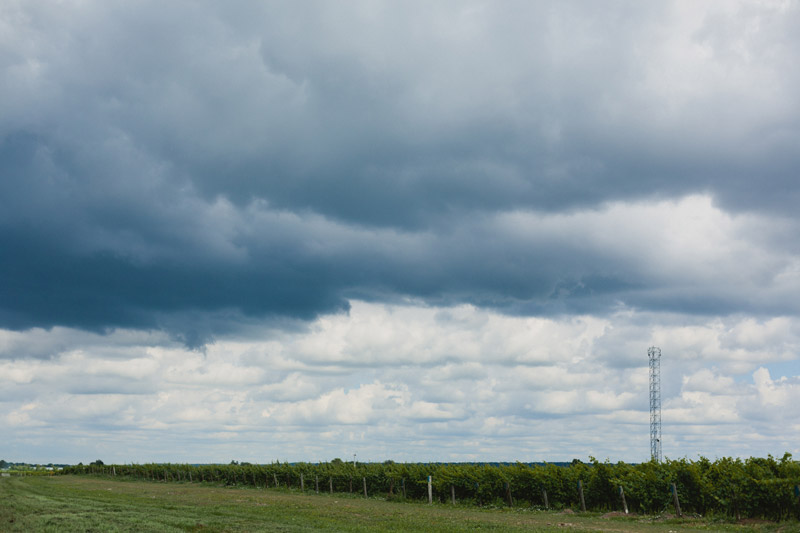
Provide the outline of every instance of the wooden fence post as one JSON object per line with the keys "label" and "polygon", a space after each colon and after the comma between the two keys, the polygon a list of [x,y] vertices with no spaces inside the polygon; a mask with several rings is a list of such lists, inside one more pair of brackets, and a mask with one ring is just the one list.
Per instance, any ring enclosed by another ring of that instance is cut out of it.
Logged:
{"label": "wooden fence post", "polygon": [[510,485],[507,481],[505,484],[505,486],[507,501],[509,507],[513,507],[513,500],[511,492]]}
{"label": "wooden fence post", "polygon": [[329,477],[329,488],[330,494],[333,494],[333,484],[332,477]]}
{"label": "wooden fence post", "polygon": [[402,478],[401,481],[401,485],[403,497],[405,500],[406,496],[406,491],[405,478]]}
{"label": "wooden fence post", "polygon": [[301,492],[305,491],[304,490],[304,475],[302,472],[300,475],[300,482]]}
{"label": "wooden fence post", "polygon": [[454,506],[456,504],[455,493],[455,489],[453,484],[451,484],[451,502]]}
{"label": "wooden fence post", "polygon": [[628,514],[629,512],[623,488],[622,486],[619,486],[619,494],[621,498],[622,503],[625,514]]}
{"label": "wooden fence post", "polygon": [[349,481],[349,492],[352,493],[353,491],[353,481],[352,476],[350,476]]}
{"label": "wooden fence post", "polygon": [[549,504],[547,492],[545,488],[542,488],[542,493],[544,504],[544,506],[546,510],[549,510]]}
{"label": "wooden fence post", "polygon": [[319,494],[319,482],[318,475],[315,475],[315,493]]}
{"label": "wooden fence post", "polygon": [[578,488],[580,499],[581,509],[582,513],[586,511],[585,499],[584,497],[583,484],[581,480],[578,480]]}
{"label": "wooden fence post", "polygon": [[432,504],[433,499],[432,498],[432,476],[429,475],[427,478],[427,482],[428,500],[429,504]]}
{"label": "wooden fence post", "polygon": [[672,493],[675,510],[677,517],[682,517],[677,490],[675,483],[671,483],[670,488]]}
{"label": "wooden fence post", "polygon": [[363,489],[364,497],[367,498],[368,496],[367,490],[367,486],[366,477],[362,477],[363,485]]}
{"label": "wooden fence post", "polygon": [[277,487],[278,489],[279,485],[276,473],[273,473],[273,477],[275,486],[276,489]]}

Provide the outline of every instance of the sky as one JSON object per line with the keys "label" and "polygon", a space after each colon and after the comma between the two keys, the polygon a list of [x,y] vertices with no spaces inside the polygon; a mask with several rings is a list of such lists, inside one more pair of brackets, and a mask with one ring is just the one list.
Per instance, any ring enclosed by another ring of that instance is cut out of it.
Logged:
{"label": "sky", "polygon": [[492,461],[649,460],[648,346],[661,347],[662,449],[668,459],[800,455],[800,32],[799,1],[700,1],[248,1],[0,0],[0,457],[8,461],[85,463],[326,461],[337,457],[367,461]]}

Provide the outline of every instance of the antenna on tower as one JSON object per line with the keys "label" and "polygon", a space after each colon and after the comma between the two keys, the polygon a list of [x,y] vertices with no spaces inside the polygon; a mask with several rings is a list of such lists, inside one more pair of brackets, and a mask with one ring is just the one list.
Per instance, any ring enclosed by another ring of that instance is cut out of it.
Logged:
{"label": "antenna on tower", "polygon": [[661,462],[661,404],[660,381],[660,365],[661,351],[659,347],[652,346],[648,349],[650,384],[650,439],[651,459],[657,462]]}

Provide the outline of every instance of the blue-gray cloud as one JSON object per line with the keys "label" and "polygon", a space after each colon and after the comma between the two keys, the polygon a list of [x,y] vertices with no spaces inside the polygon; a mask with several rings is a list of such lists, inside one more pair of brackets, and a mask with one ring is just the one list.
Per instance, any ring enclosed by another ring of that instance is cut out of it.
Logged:
{"label": "blue-gray cloud", "polygon": [[[265,3],[224,6],[211,3],[53,5],[31,2],[6,6],[0,16],[10,36],[1,47],[3,113],[0,122],[0,326],[15,329],[63,325],[99,331],[117,327],[164,328],[194,346],[248,318],[307,319],[347,309],[349,298],[390,301],[410,297],[441,305],[467,302],[520,314],[607,313],[623,306],[691,313],[797,314],[797,304],[787,294],[796,253],[800,119],[800,79],[795,73],[797,7],[753,6],[736,15],[713,5],[693,19],[670,5],[489,4]],[[739,236],[769,259],[758,265],[735,250],[708,260],[726,271],[714,279],[688,257],[643,262],[634,249],[649,244],[621,229],[645,223],[640,212],[606,225],[621,241],[598,246],[580,235],[595,235],[592,215],[620,203],[653,206],[693,195],[712,198],[719,213],[760,219],[751,234]],[[574,216],[587,227],[564,230],[553,219]],[[525,223],[517,233],[506,217]],[[723,265],[742,260],[738,270]]]}

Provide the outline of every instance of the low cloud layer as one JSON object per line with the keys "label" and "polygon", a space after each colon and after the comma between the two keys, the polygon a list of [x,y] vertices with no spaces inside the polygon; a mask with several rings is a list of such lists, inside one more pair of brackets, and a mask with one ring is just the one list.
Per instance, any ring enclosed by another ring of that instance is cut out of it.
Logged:
{"label": "low cloud layer", "polygon": [[[548,450],[640,459],[626,443],[627,424],[640,424],[646,346],[658,344],[681,371],[665,369],[665,422],[673,414],[687,440],[676,442],[675,454],[783,453],[763,443],[797,441],[798,427],[785,411],[796,394],[798,296],[800,292],[799,190],[800,78],[796,72],[800,10],[794,2],[670,2],[657,5],[504,2],[237,3],[10,2],[0,8],[0,322],[0,360],[10,384],[0,393],[14,433],[8,454],[21,449],[34,428],[95,430],[93,442],[145,439],[149,430],[175,428],[188,450],[198,442],[233,455],[265,431],[290,441],[313,422],[328,428],[319,444],[303,453],[332,453],[332,443],[369,438],[375,455],[402,456],[395,432],[414,434],[445,452],[408,451],[407,458],[514,457],[514,448],[548,460]],[[714,412],[730,431],[728,453],[706,445]],[[762,430],[748,405],[779,414],[780,431]],[[607,420],[621,447],[600,444],[590,420]],[[547,443],[531,436],[552,433],[556,419],[563,441]]]}
{"label": "low cloud layer", "polygon": [[[566,460],[591,456],[640,461],[648,448],[648,382],[646,349],[626,356],[608,347],[627,348],[618,335],[653,342],[672,340],[662,360],[664,451],[668,457],[800,453],[792,436],[800,426],[796,410],[786,408],[800,400],[800,380],[779,372],[794,361],[800,338],[800,326],[795,319],[781,318],[758,324],[747,318],[711,320],[623,312],[602,318],[580,315],[562,319],[511,317],[466,306],[442,308],[353,302],[349,316],[336,315],[316,320],[303,332],[273,334],[260,339],[218,341],[201,354],[162,337],[121,330],[105,336],[68,330],[3,333],[0,372],[6,414],[1,419],[12,444],[8,453],[48,453],[54,431],[60,435],[61,456],[74,461],[86,453],[86,438],[99,440],[90,449],[116,461],[174,460],[176,445],[185,461],[225,461],[234,456],[253,461],[328,459],[356,454],[366,460]],[[50,347],[48,360],[19,356],[22,345],[31,337]],[[142,449],[142,438],[154,442],[155,448]]]}

